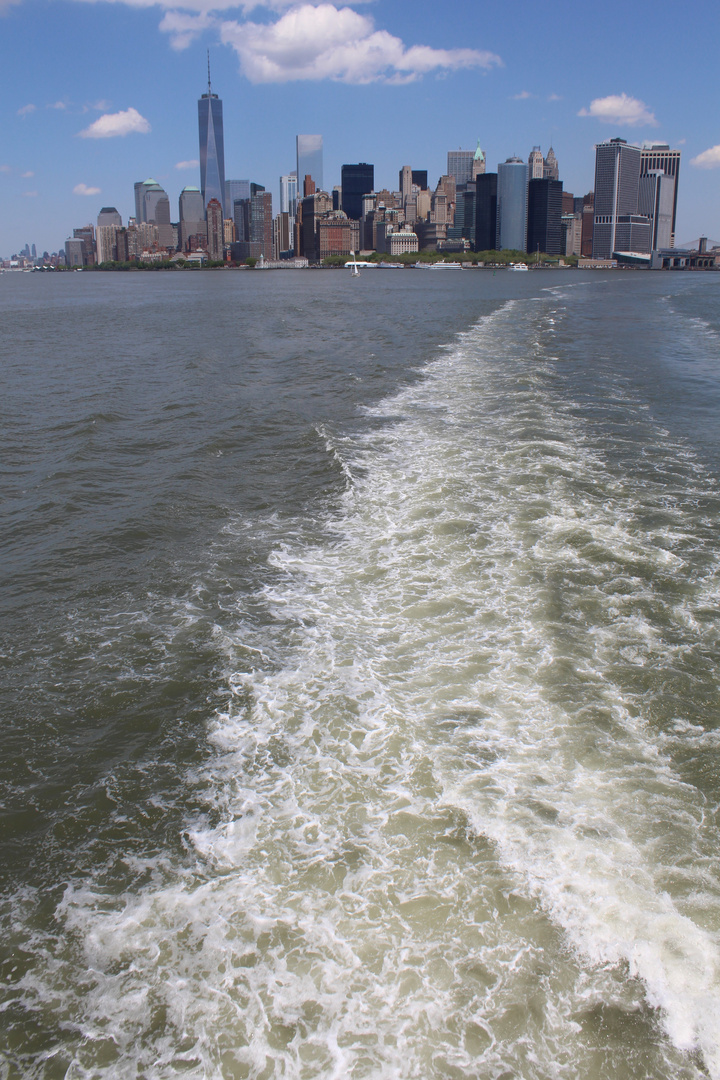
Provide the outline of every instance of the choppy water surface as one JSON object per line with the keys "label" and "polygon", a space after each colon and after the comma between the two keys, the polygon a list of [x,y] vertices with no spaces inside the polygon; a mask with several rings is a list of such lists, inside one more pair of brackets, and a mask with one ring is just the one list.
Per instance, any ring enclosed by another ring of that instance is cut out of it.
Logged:
{"label": "choppy water surface", "polygon": [[351,281],[342,273],[4,276],[0,296],[4,365],[0,444],[4,519],[2,665],[3,898],[0,1076],[9,1077],[478,1078],[493,1080],[720,1078],[720,725],[718,716],[720,279],[712,275],[533,273],[376,273]]}

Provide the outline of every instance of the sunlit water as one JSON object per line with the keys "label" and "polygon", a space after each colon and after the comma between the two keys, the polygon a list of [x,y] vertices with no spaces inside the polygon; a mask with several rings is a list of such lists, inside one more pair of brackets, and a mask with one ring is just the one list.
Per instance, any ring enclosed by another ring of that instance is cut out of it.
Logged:
{"label": "sunlit water", "polygon": [[720,1078],[720,725],[718,716],[720,277],[562,272],[430,274],[394,274],[94,275],[0,280],[6,387],[2,440],[6,548],[2,650],[5,813],[1,1065],[5,1077],[467,1078],[494,1080]]}

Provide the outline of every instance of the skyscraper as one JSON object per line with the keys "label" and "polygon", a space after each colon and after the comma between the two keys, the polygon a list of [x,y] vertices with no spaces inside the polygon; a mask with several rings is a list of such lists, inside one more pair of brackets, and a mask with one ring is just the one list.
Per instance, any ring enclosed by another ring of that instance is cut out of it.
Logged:
{"label": "skyscraper", "polygon": [[122,220],[121,216],[115,207],[103,207],[98,214],[97,223],[97,227],[108,225],[112,225],[118,227],[122,227]]}
{"label": "skyscraper", "polygon": [[209,52],[208,53],[208,88],[198,101],[199,144],[200,156],[201,188],[204,206],[206,210],[211,199],[216,199],[224,208],[225,196],[225,175],[223,121],[222,101],[211,91]]}
{"label": "skyscraper", "polygon": [[496,173],[483,173],[476,178],[475,223],[475,251],[485,251],[495,249],[497,244],[497,193],[498,177]]}
{"label": "skyscraper", "polygon": [[224,185],[225,189],[225,199],[224,210],[227,218],[233,217],[234,211],[234,203],[239,200],[250,198],[250,180],[226,180]]}
{"label": "skyscraper", "polygon": [[219,199],[212,198],[206,207],[207,219],[207,232],[208,254],[210,260],[219,261],[223,258],[224,237],[222,204]]}
{"label": "skyscraper", "polygon": [[341,208],[349,219],[358,220],[362,217],[362,196],[374,190],[374,165],[365,163],[343,164],[341,171],[341,185],[342,201]]}
{"label": "skyscraper", "polygon": [[[205,216],[205,209],[200,189],[194,186],[187,186],[182,191],[179,198],[179,246],[181,251],[191,250],[198,242],[198,238],[207,237],[207,230]],[[191,238],[195,238],[194,243]]]}
{"label": "skyscraper", "polygon": [[312,179],[318,192],[323,190],[323,140],[321,135],[305,135],[296,135],[296,150],[297,164],[296,175],[299,189],[302,189],[304,178],[309,175]]}
{"label": "skyscraper", "polygon": [[481,149],[479,140],[474,154],[471,179],[474,181],[478,176],[484,174],[486,170],[486,156],[483,150]]}
{"label": "skyscraper", "polygon": [[159,244],[171,250],[174,246],[173,230],[171,224],[169,199],[166,192],[156,180],[150,178],[135,185],[136,223],[146,223],[158,226],[159,232]]}
{"label": "skyscraper", "polygon": [[519,158],[513,157],[498,166],[497,181],[497,248],[527,251],[527,211],[528,189],[528,166]]}
{"label": "skyscraper", "polygon": [[625,139],[615,138],[596,146],[596,152],[593,243],[593,258],[611,259],[616,251],[646,253],[651,250],[651,223],[649,218],[638,213],[639,182],[641,155],[640,147],[628,144]]}
{"label": "skyscraper", "polygon": [[652,143],[644,143],[641,152],[641,161],[640,172],[642,177],[653,171],[660,169],[666,175],[674,178],[674,187],[670,247],[675,245],[675,235],[680,162],[681,152],[677,150],[671,150],[668,144]]}
{"label": "skyscraper", "polygon": [[544,174],[545,161],[541,151],[540,146],[534,146],[529,156],[528,161],[529,180],[538,179],[542,179]]}
{"label": "skyscraper", "polygon": [[455,151],[448,151],[447,156],[447,175],[455,177],[456,185],[467,184],[472,178],[474,151],[459,150]]}
{"label": "skyscraper", "polygon": [[527,252],[538,252],[556,255],[564,254],[562,232],[562,181],[546,178],[537,178],[529,180],[528,189],[528,207]]}
{"label": "skyscraper", "polygon": [[544,161],[543,178],[558,180],[559,176],[559,166],[553,147],[551,146]]}
{"label": "skyscraper", "polygon": [[96,231],[97,262],[102,263],[112,261],[117,258],[117,236],[118,226],[114,224],[98,224]]}
{"label": "skyscraper", "polygon": [[297,211],[298,191],[298,183],[296,174],[291,173],[280,177],[280,214],[286,213],[293,217],[295,216]]}
{"label": "skyscraper", "polygon": [[665,173],[662,168],[648,170],[640,175],[639,186],[638,211],[652,220],[651,250],[666,249],[674,247],[672,225],[675,200],[676,178]]}

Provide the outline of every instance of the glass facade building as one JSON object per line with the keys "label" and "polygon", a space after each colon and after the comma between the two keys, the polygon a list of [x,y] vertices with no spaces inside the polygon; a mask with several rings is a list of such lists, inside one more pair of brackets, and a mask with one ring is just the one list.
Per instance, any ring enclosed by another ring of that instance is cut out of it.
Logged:
{"label": "glass facade building", "polygon": [[226,218],[232,218],[234,214],[234,203],[240,200],[250,198],[250,180],[225,180],[225,212]]}
{"label": "glass facade building", "polygon": [[496,173],[484,173],[477,177],[475,183],[476,190],[475,207],[475,251],[481,251],[492,250],[496,248],[497,238],[497,185],[498,177]]}
{"label": "glass facade building", "polygon": [[297,177],[295,173],[291,173],[280,177],[280,213],[286,213],[295,218],[297,210]]}
{"label": "glass facade building", "polygon": [[208,77],[208,90],[198,101],[199,146],[200,158],[201,189],[205,210],[211,199],[215,199],[225,208],[225,178],[223,116],[222,102],[216,94],[212,93],[210,81]]}
{"label": "glass facade building", "polygon": [[475,155],[474,151],[457,150],[447,152],[447,175],[455,177],[456,185],[467,184],[472,180],[473,164]]}
{"label": "glass facade building", "polygon": [[205,209],[200,188],[189,186],[184,188],[179,197],[179,246],[182,251],[186,251],[192,248],[191,238],[196,238],[208,235],[205,217]]}
{"label": "glass facade building", "polygon": [[510,158],[498,166],[497,181],[497,248],[527,251],[527,211],[528,189],[528,165],[519,158]]}
{"label": "glass facade building", "polygon": [[536,178],[529,181],[528,190],[528,206],[527,251],[531,253],[539,251],[546,254],[559,255],[564,254],[563,245],[562,214],[562,181],[546,178]]}
{"label": "glass facade building", "polygon": [[350,220],[359,220],[362,216],[362,196],[374,190],[374,165],[365,163],[357,164],[343,164],[341,171],[341,182],[342,210]]}
{"label": "glass facade building", "polygon": [[323,140],[321,135],[311,135],[305,134],[296,136],[296,148],[297,168],[296,173],[299,197],[302,196],[305,177],[309,175],[312,179],[317,191],[324,190],[323,181]]}

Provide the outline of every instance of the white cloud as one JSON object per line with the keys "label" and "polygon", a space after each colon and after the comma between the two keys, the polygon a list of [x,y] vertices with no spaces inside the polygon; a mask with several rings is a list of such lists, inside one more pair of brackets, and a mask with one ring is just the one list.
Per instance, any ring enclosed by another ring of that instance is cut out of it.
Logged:
{"label": "white cloud", "polygon": [[33,104],[27,104],[17,110],[17,116],[25,116],[35,112],[37,107]]}
{"label": "white cloud", "polygon": [[9,173],[11,172],[11,168],[9,165],[3,164],[4,165],[0,165],[0,173]]}
{"label": "white cloud", "polygon": [[534,96],[529,92],[524,90],[512,96],[510,100],[526,100],[531,98]]}
{"label": "white cloud", "polygon": [[170,35],[170,43],[172,48],[178,51],[184,50],[207,29],[215,25],[215,20],[205,12],[193,15],[176,11],[169,11],[164,16],[159,26],[160,31]]}
{"label": "white cloud", "polygon": [[492,53],[473,49],[437,49],[427,46],[405,46],[403,42],[386,31],[375,31],[373,20],[346,7],[339,9],[329,2],[314,6],[307,3],[290,10],[273,24],[241,23],[229,21],[222,24],[221,37],[223,42],[232,46],[238,55],[242,72],[252,83],[263,83],[329,79],[356,84],[365,84],[373,82],[404,83],[412,81],[430,72],[475,67],[487,69],[502,65],[501,59]]}
{"label": "white cloud", "polygon": [[562,100],[562,96],[555,93],[551,93],[547,98],[547,102],[556,102]]}
{"label": "white cloud", "polygon": [[151,129],[149,122],[135,109],[131,107],[126,110],[111,114],[106,114],[100,117],[87,128],[78,133],[81,138],[108,138],[122,136],[132,133],[148,133]]}
{"label": "white cloud", "polygon": [[[184,11],[206,14],[218,11],[227,11],[231,9],[240,9],[245,16],[258,9],[280,13],[298,5],[298,0],[103,0],[103,2],[123,2],[131,7],[142,8],[159,7],[173,12]],[[318,6],[325,4],[328,0],[305,0],[305,5]],[[349,0],[354,5],[374,3],[376,0]],[[82,0],[91,3],[100,2],[100,0]],[[9,0],[12,3],[20,3],[22,0]],[[7,0],[0,0],[0,11],[3,3]]]}
{"label": "white cloud", "polygon": [[46,107],[51,109],[58,110],[64,110],[68,107],[65,102],[59,100],[55,102],[47,105]]}
{"label": "white cloud", "polygon": [[34,190],[32,191],[26,191],[22,193],[23,198],[24,197],[31,197],[29,198],[37,197],[38,193],[38,192]]}
{"label": "white cloud", "polygon": [[73,189],[73,194],[81,196],[94,196],[101,193],[101,189],[97,187],[88,186],[84,183],[78,183]]}
{"label": "white cloud", "polygon": [[622,93],[618,95],[610,95],[604,98],[594,99],[591,103],[589,109],[584,108],[579,111],[577,115],[583,117],[593,117],[605,122],[617,125],[637,126],[643,124],[657,126],[657,122],[655,116],[642,101]]}
{"label": "white cloud", "polygon": [[175,163],[175,169],[180,170],[193,169],[199,167],[199,161],[195,159],[190,160],[182,161]]}
{"label": "white cloud", "polygon": [[35,173],[32,171],[26,171],[21,174],[21,178],[25,179],[34,177]]}
{"label": "white cloud", "polygon": [[701,168],[706,169],[716,168],[720,167],[720,145],[716,145],[701,153],[691,160],[691,165]]}

